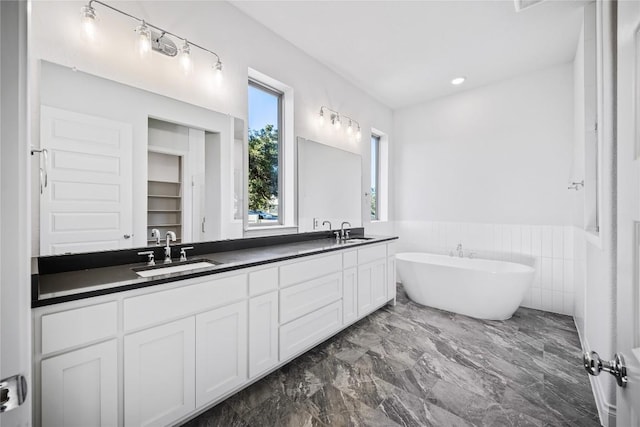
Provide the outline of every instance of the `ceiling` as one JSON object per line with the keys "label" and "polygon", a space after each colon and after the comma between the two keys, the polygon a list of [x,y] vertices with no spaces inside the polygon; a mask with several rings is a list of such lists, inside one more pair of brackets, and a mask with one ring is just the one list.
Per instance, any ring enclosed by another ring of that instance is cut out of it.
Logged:
{"label": "ceiling", "polygon": [[[435,1],[281,1],[265,0],[259,1],[231,0],[236,7],[324,64],[392,109],[414,105],[431,99],[510,78],[536,70],[571,61],[574,57],[581,26],[581,9],[588,1],[574,0],[549,0],[516,13],[513,0]],[[467,81],[459,86],[450,85],[451,78],[466,75]]]}

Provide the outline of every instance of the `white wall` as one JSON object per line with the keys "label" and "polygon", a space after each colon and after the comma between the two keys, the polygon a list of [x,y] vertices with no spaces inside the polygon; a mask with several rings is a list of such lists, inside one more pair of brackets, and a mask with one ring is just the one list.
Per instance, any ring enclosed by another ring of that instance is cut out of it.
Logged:
{"label": "white wall", "polygon": [[426,219],[440,221],[559,225],[570,225],[571,205],[567,193],[572,147],[573,123],[572,65],[566,64],[496,84],[464,92],[414,107],[397,111],[394,115],[394,130],[398,166],[396,188],[398,202],[396,216],[399,220]]}
{"label": "white wall", "polygon": [[564,64],[495,84],[471,90],[394,112],[395,157],[396,227],[403,249],[448,252],[461,241],[466,250],[479,252],[481,256],[503,259],[520,259],[524,254],[537,268],[537,277],[522,305],[567,314],[573,313],[573,240],[571,216],[572,200],[567,187],[570,176],[573,145],[573,64]]}
{"label": "white wall", "polygon": [[[203,107],[247,119],[247,90],[248,68],[255,69],[294,88],[295,135],[363,154],[363,184],[369,181],[369,133],[372,126],[391,135],[392,111],[288,42],[226,2],[173,1],[137,1],[109,2],[115,6],[183,36],[220,54],[224,65],[224,77],[222,86],[211,85],[209,79],[210,58],[195,49],[192,50],[195,63],[193,77],[186,79],[179,70],[177,61],[154,53],[149,60],[140,60],[134,49],[134,29],[137,23],[96,4],[101,38],[97,44],[87,44],[80,38],[79,11],[86,1],[68,1],[32,2],[32,58],[47,60]],[[363,137],[361,142],[349,141],[346,134],[333,131],[329,126],[320,128],[316,119],[322,104],[360,121]]]}

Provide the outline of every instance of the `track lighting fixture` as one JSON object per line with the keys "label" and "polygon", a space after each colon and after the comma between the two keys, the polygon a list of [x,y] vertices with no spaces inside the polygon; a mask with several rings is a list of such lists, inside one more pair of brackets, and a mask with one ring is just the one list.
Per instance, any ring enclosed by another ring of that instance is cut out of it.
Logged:
{"label": "track lighting fixture", "polygon": [[[167,56],[173,57],[178,56],[180,67],[185,74],[190,74],[193,69],[192,49],[196,48],[214,56],[215,58],[213,68],[217,81],[221,80],[222,68],[221,58],[215,52],[189,41],[185,38],[163,29],[146,21],[99,0],[90,0],[90,2],[81,8],[81,27],[82,37],[90,42],[96,40],[97,30],[97,14],[93,4],[98,4],[128,17],[140,23],[135,29],[137,36],[137,50],[141,57],[147,57],[152,50]],[[180,41],[183,45],[178,49],[174,40]]]}
{"label": "track lighting fixture", "polygon": [[351,138],[354,134],[354,129],[358,129],[355,132],[355,140],[360,141],[362,136],[361,131],[360,124],[354,119],[329,108],[323,105],[320,110],[318,118],[320,125],[324,124],[326,112],[330,113],[329,118],[331,122],[335,129],[342,129],[342,119],[348,124],[346,130],[347,135]]}

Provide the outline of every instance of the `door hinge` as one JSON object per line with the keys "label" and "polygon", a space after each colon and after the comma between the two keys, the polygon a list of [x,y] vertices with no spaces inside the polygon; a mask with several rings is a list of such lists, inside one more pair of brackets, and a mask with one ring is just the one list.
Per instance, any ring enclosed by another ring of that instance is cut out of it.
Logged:
{"label": "door hinge", "polygon": [[0,383],[0,413],[6,412],[16,408],[23,404],[27,395],[27,383],[26,378],[22,375],[17,375],[4,379]]}

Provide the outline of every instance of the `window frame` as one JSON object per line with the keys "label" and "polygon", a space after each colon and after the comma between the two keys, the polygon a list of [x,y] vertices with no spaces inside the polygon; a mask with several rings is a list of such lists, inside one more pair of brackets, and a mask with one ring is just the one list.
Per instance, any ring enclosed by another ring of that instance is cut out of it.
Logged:
{"label": "window frame", "polygon": [[254,224],[249,227],[248,218],[248,198],[249,194],[248,165],[248,135],[244,141],[243,161],[245,173],[243,175],[244,206],[243,221],[243,237],[255,237],[293,233],[297,233],[296,158],[296,140],[294,130],[295,119],[294,114],[294,88],[253,68],[248,67],[247,90],[248,90],[248,80],[252,80],[283,94],[281,106],[279,136],[280,140],[279,189],[280,193],[278,197],[280,215],[277,223],[269,224]]}
{"label": "window frame", "polygon": [[[382,136],[372,131],[370,141],[370,153],[373,157],[374,151],[374,140],[375,142],[375,168],[369,172],[373,175],[375,172],[375,215],[372,215],[371,210],[371,203],[369,203],[369,217],[370,221],[380,221],[380,186],[381,156],[381,148]],[[370,188],[370,197],[374,197]],[[370,180],[369,184],[374,180]],[[373,162],[371,162],[372,166]]]}
{"label": "window frame", "polygon": [[[283,217],[283,205],[281,201],[283,189],[283,170],[282,166],[283,158],[283,126],[284,122],[283,117],[283,112],[284,92],[283,92],[249,76],[247,89],[252,87],[277,97],[277,123],[276,123],[278,134],[278,163],[277,167],[278,171],[278,221],[274,223],[262,223],[258,222],[254,224],[248,221],[248,207],[249,199],[247,190],[247,208],[245,214],[247,218],[247,225],[249,228],[260,227],[266,227],[281,226],[284,224]],[[249,169],[247,169],[246,179],[249,180]],[[248,145],[249,131],[247,137],[247,143]],[[247,126],[248,131],[252,130]],[[248,158],[248,149],[247,151],[247,160]],[[249,100],[247,95],[248,103]]]}

